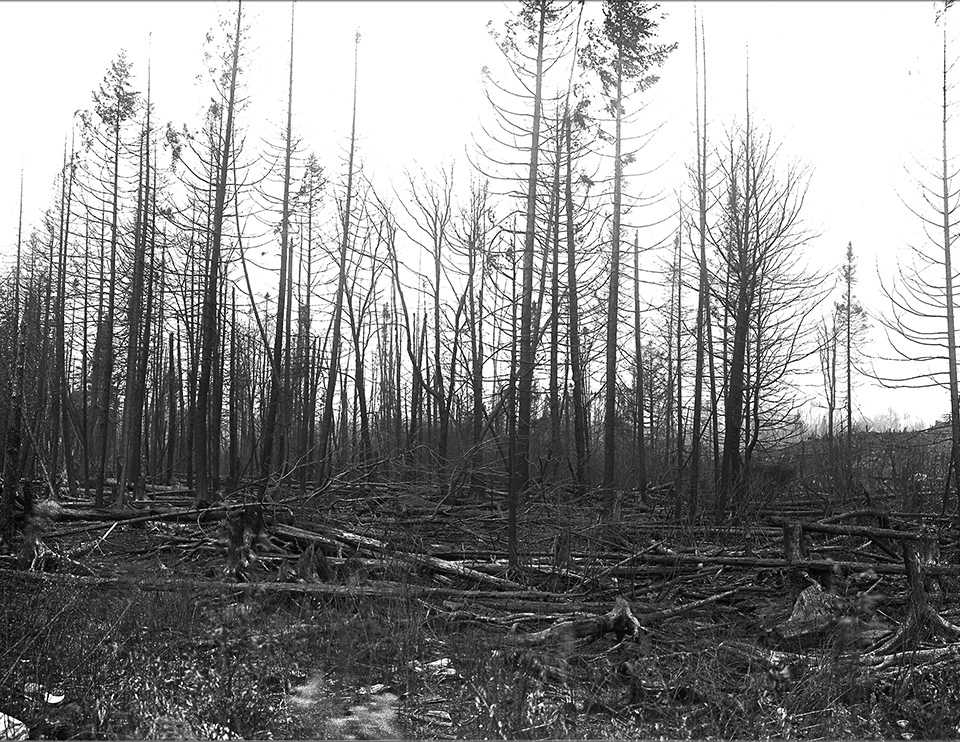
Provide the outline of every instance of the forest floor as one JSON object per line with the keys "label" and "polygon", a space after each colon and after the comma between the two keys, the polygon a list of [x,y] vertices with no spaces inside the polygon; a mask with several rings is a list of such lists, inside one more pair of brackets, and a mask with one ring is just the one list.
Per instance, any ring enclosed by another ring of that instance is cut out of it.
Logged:
{"label": "forest floor", "polygon": [[[671,525],[664,493],[650,508],[629,497],[600,518],[594,494],[577,498],[562,489],[544,491],[524,504],[520,518],[521,570],[507,572],[503,495],[452,497],[411,485],[339,484],[304,500],[293,493],[275,493],[257,544],[257,512],[238,495],[202,515],[192,511],[186,492],[161,492],[125,512],[95,510],[86,502],[43,503],[30,549],[0,557],[0,713],[0,735],[66,739],[169,738],[594,738],[955,738],[960,736],[960,632],[950,621],[960,614],[956,524],[933,516],[862,511],[827,517],[824,502],[794,492],[725,528]],[[785,534],[784,524],[806,524],[796,543]],[[238,549],[229,543],[248,524]]]}

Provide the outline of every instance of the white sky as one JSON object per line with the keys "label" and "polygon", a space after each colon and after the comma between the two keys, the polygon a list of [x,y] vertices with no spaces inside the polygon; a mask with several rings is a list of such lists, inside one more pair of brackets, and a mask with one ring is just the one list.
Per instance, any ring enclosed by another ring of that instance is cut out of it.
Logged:
{"label": "white sky", "polygon": [[[847,241],[852,241],[859,260],[862,303],[877,309],[876,271],[891,274],[900,247],[919,238],[918,227],[896,194],[914,195],[903,169],[915,157],[936,155],[941,30],[935,25],[933,2],[703,2],[709,70],[709,110],[713,136],[742,112],[746,46],[749,41],[751,102],[755,117],[771,128],[785,156],[810,164],[814,171],[805,211],[807,225],[821,235],[811,246],[811,260],[820,265],[840,264]],[[328,167],[334,167],[348,132],[354,30],[361,30],[359,127],[361,156],[373,181],[403,183],[403,168],[431,167],[456,158],[462,175],[470,168],[461,158],[484,104],[480,91],[481,68],[499,58],[484,26],[507,15],[502,2],[302,2],[297,3],[295,127]],[[206,32],[215,26],[222,4],[201,2],[0,2],[0,253],[8,254],[15,242],[20,168],[25,168],[25,223],[37,223],[49,198],[73,111],[91,106],[91,95],[119,48],[126,48],[144,90],[149,34],[152,30],[153,96],[159,120],[193,124],[206,94],[198,84]],[[655,100],[637,128],[665,123],[649,156],[669,164],[651,178],[678,183],[693,143],[692,3],[665,2],[661,39],[681,42],[651,94]],[[281,121],[284,98],[289,4],[249,2],[254,31],[250,121]],[[860,410],[868,416],[892,408],[930,422],[948,408],[943,393],[873,391],[865,383],[858,393]]]}

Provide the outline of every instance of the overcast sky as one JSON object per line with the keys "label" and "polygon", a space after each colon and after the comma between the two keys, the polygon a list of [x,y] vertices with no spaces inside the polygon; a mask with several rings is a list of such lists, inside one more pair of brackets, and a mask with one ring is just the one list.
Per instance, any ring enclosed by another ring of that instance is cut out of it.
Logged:
{"label": "overcast sky", "polygon": [[[751,105],[755,117],[773,132],[785,156],[808,164],[813,172],[806,208],[806,225],[821,236],[809,247],[811,260],[824,267],[840,264],[847,241],[852,241],[859,260],[863,303],[877,304],[876,272],[892,273],[901,247],[920,238],[916,222],[900,201],[916,193],[903,168],[916,158],[926,163],[936,156],[941,31],[935,24],[934,2],[708,2],[700,4],[706,28],[711,126],[716,135],[743,113],[746,54],[749,45]],[[508,15],[502,2],[297,2],[296,125],[303,139],[328,163],[335,163],[348,131],[353,35],[361,30],[359,126],[362,158],[372,179],[401,180],[403,167],[425,167],[462,157],[483,105],[480,86],[481,68],[499,56],[484,26]],[[8,255],[15,243],[20,169],[25,168],[25,223],[36,224],[49,199],[74,110],[90,107],[92,94],[116,52],[125,47],[144,88],[149,36],[152,31],[153,96],[159,120],[193,123],[206,93],[195,78],[201,73],[205,33],[215,26],[223,4],[199,2],[1,2],[0,11],[0,203],[0,251]],[[666,2],[661,38],[681,43],[650,94],[653,100],[637,127],[664,125],[649,156],[668,164],[651,177],[669,185],[679,181],[693,144],[693,3]],[[289,4],[249,2],[254,28],[253,69],[249,78],[253,121],[280,121],[284,102]],[[943,393],[882,392],[862,386],[860,408],[867,416],[892,408],[930,422],[948,408]]]}

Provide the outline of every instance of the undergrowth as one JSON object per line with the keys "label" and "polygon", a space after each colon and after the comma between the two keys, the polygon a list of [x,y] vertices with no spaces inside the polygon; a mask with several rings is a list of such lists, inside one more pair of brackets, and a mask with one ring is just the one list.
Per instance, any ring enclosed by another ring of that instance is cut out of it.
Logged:
{"label": "undergrowth", "polygon": [[[209,738],[292,738],[341,736],[327,722],[355,707],[364,689],[380,688],[396,697],[400,717],[390,736],[525,739],[647,737],[687,739],[720,738],[956,738],[960,690],[960,666],[956,661],[879,674],[862,668],[836,634],[805,650],[806,664],[780,674],[722,650],[726,642],[747,639],[743,623],[681,619],[654,628],[640,641],[519,649],[511,645],[502,629],[436,619],[429,606],[413,597],[382,599],[356,596],[322,600],[240,592],[218,596],[83,587],[6,582],[0,588],[0,710],[25,722],[35,738],[111,739],[171,736],[160,721],[178,720],[183,726],[176,734]],[[54,707],[23,691],[32,682],[67,699]],[[446,658],[456,672],[440,676],[426,672],[417,664]],[[290,700],[307,685],[315,689],[309,711]]]}

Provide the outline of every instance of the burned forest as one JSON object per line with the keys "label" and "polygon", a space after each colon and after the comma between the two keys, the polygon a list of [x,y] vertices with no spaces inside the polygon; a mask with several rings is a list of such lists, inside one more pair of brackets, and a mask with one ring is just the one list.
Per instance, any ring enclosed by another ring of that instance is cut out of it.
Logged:
{"label": "burned forest", "polygon": [[[122,38],[54,147],[57,172],[36,172],[26,150],[20,168],[0,170],[13,199],[0,243],[0,739],[275,739],[960,738],[960,417],[953,247],[958,202],[951,2],[920,11],[936,52],[925,87],[927,125],[893,191],[913,237],[897,247],[895,271],[882,267],[872,233],[829,231],[818,186],[818,152],[804,152],[798,132],[769,123],[766,67],[795,64],[725,37],[719,4],[518,0],[491,8],[472,131],[437,165],[400,151],[377,163],[377,131],[417,123],[416,85],[453,107],[459,92],[409,74],[409,109],[373,94],[386,66],[375,31],[340,26],[336,70],[303,64],[330,3],[223,2],[208,33],[183,33],[181,56],[195,58],[199,102],[188,121],[172,117],[162,54]],[[911,390],[936,390],[939,407],[912,406],[913,421],[867,414],[876,399]],[[679,95],[685,114],[657,119],[666,95]],[[409,6],[409,31],[443,3]],[[335,119],[333,137],[315,137],[312,115]],[[809,4],[828,26],[832,4]],[[736,58],[736,80],[717,59]],[[43,209],[28,205],[42,181]]]}

